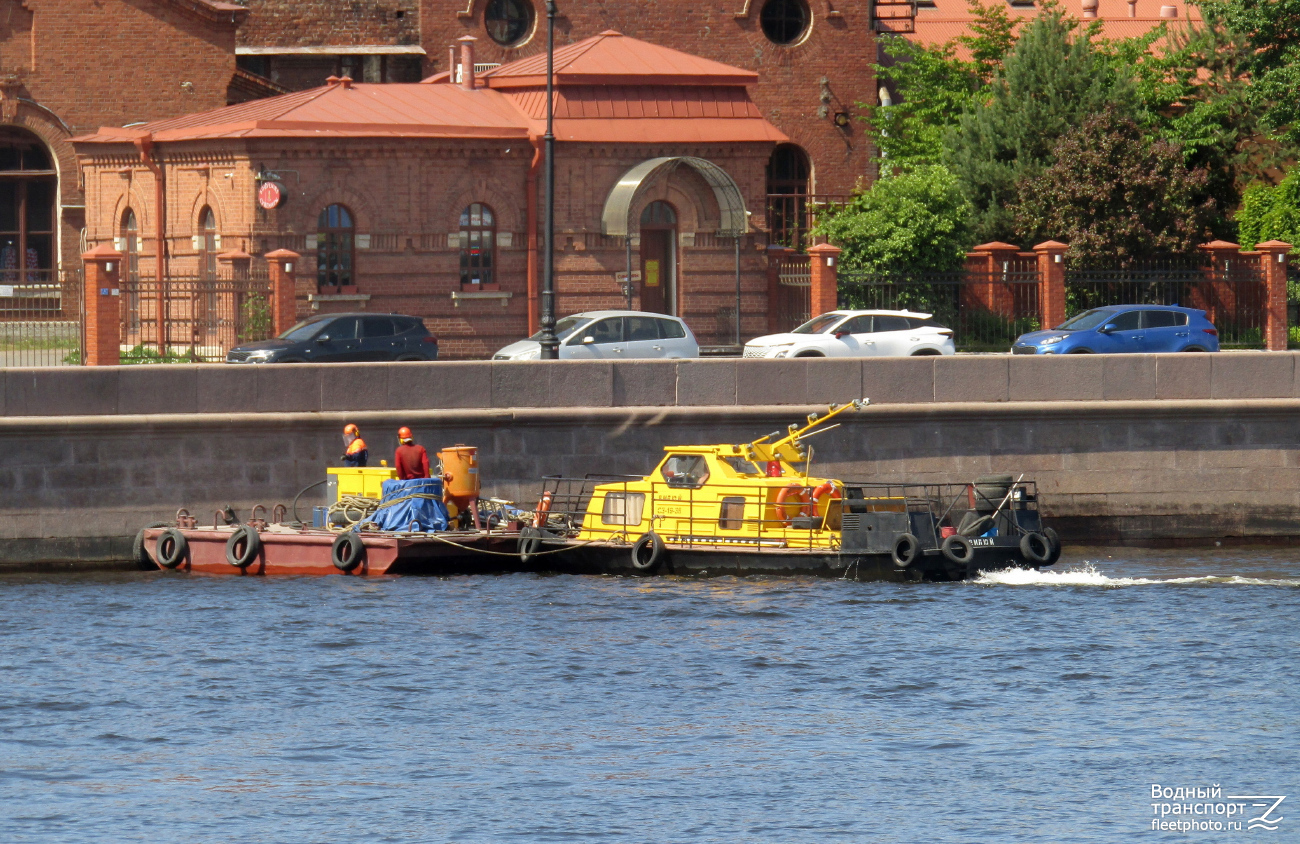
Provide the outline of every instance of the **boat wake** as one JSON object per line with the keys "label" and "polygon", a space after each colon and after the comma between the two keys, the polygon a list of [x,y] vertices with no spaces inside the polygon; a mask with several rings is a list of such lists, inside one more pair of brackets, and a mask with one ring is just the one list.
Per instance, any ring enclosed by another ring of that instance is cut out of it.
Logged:
{"label": "boat wake", "polygon": [[973,583],[979,585],[1028,586],[1090,586],[1108,588],[1155,585],[1241,585],[1287,587],[1300,588],[1300,579],[1274,578],[1257,578],[1237,576],[1212,575],[1174,578],[1112,577],[1101,572],[1092,563],[1063,570],[1039,570],[1016,568],[980,573]]}

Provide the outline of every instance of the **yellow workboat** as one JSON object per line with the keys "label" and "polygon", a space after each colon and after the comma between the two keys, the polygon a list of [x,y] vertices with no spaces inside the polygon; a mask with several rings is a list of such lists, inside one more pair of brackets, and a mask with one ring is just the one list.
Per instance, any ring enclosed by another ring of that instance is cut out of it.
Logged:
{"label": "yellow workboat", "polygon": [[612,573],[739,574],[809,574],[866,579],[910,580],[963,579],[994,568],[1052,565],[1061,549],[1055,532],[1041,525],[1034,482],[1010,476],[986,476],[966,484],[896,484],[845,481],[811,474],[813,451],[809,438],[838,426],[827,424],[868,404],[864,399],[809,415],[805,421],[748,443],[669,446],[657,467],[646,476],[589,475],[583,478],[546,477],[532,524],[521,532],[519,554],[525,563],[546,554],[555,569]]}

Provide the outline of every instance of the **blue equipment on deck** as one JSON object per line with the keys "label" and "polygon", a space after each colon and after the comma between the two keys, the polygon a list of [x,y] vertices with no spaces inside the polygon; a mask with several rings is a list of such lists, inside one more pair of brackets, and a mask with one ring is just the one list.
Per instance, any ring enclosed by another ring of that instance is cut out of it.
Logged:
{"label": "blue equipment on deck", "polygon": [[439,478],[391,480],[382,482],[382,497],[380,507],[369,521],[378,526],[382,531],[424,532],[445,531],[449,528],[449,514],[443,502],[443,481]]}

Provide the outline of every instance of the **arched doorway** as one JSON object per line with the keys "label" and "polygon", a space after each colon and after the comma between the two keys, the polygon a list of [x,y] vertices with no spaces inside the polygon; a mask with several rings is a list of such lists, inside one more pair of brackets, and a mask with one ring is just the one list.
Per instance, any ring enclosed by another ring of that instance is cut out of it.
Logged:
{"label": "arched doorway", "polygon": [[646,206],[640,217],[640,267],[641,271],[640,292],[641,310],[655,313],[676,314],[676,269],[677,215],[675,209],[667,202],[656,200]]}
{"label": "arched doorway", "polygon": [[781,144],[775,148],[769,160],[766,171],[769,229],[773,243],[801,249],[809,226],[808,209],[811,172],[811,162],[806,152],[795,144]]}
{"label": "arched doorway", "polygon": [[51,284],[57,282],[56,273],[57,266],[55,232],[57,196],[57,174],[49,152],[37,137],[21,129],[0,127],[0,280],[0,284]]}

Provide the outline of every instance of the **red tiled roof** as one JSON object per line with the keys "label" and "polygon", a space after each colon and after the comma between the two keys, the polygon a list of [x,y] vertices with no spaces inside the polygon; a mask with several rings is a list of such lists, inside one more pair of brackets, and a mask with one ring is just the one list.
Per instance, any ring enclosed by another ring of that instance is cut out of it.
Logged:
{"label": "red tiled roof", "polygon": [[[556,85],[624,84],[711,85],[748,85],[757,83],[758,74],[626,36],[614,30],[607,30],[594,37],[557,49],[554,58]],[[481,75],[486,84],[494,89],[545,85],[546,55],[542,53],[501,66]]]}
{"label": "red tiled roof", "polygon": [[[540,77],[535,73],[536,57],[509,64],[479,76],[485,85],[469,91],[457,84],[337,84],[124,129],[108,128],[73,140],[82,143],[123,143],[148,135],[157,143],[221,138],[310,137],[433,137],[494,138],[541,136],[545,114],[544,63]],[[561,140],[612,143],[781,142],[787,138],[763,117],[743,87],[757,78],[755,74],[608,32],[565,48],[557,64],[556,136]]]}
{"label": "red tiled roof", "polygon": [[[1172,26],[1185,25],[1188,20],[1201,21],[1199,8],[1189,5],[1187,0],[1137,0],[1135,17],[1130,18],[1128,0],[1099,0],[1097,19],[1082,18],[1082,7],[1079,0],[1067,0],[1063,5],[1064,11],[1086,25],[1095,21],[1101,23],[1101,37],[1116,40],[1141,36],[1164,22]],[[927,46],[942,45],[970,32],[969,25],[976,17],[966,0],[934,0],[934,6],[918,8],[915,23],[915,32],[902,35],[908,39]],[[1011,18],[1022,20],[1036,16],[1040,9],[1036,6],[1012,6],[1008,3],[1005,8]],[[1160,17],[1160,7],[1171,5],[1178,9],[1178,18],[1170,19]],[[957,53],[961,58],[969,58],[969,51],[958,44]]]}

